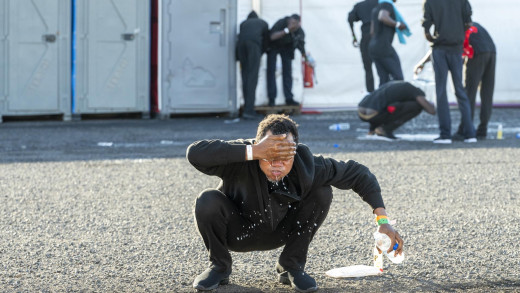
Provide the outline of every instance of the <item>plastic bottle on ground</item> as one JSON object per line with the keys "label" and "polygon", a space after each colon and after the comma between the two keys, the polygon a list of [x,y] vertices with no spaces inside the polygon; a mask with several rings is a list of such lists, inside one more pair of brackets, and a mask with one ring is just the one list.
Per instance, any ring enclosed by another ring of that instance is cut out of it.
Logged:
{"label": "plastic bottle on ground", "polygon": [[[401,263],[404,259],[404,252],[395,256],[394,257],[394,252],[388,253],[387,252],[390,247],[391,243],[391,242],[390,238],[385,234],[378,231],[374,232],[375,245],[387,256],[389,260],[396,264]],[[393,250],[395,251],[397,248],[397,242],[394,246]]]}
{"label": "plastic bottle on ground", "polygon": [[502,124],[498,124],[497,135],[497,139],[499,140],[503,139],[503,129]]}
{"label": "plastic bottle on ground", "polygon": [[337,131],[348,130],[350,129],[350,124],[348,123],[337,123],[329,126],[329,130],[333,131]]}

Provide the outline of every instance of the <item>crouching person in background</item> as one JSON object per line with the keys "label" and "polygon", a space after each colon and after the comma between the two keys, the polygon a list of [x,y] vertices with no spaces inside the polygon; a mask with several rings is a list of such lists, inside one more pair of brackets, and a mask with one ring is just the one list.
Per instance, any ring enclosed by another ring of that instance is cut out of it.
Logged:
{"label": "crouching person in background", "polygon": [[363,98],[363,99],[358,105],[358,115],[362,121],[370,123],[369,134],[375,134],[389,140],[396,140],[393,131],[408,121],[419,115],[423,109],[430,114],[434,115],[436,112],[434,105],[429,102],[425,99],[425,93],[420,89],[405,81],[393,81],[385,84],[373,92]]}

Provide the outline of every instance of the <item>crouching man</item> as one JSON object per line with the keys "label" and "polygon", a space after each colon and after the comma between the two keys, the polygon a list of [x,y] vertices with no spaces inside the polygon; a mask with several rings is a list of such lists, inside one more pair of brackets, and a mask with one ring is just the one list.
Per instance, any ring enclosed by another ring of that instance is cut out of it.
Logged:
{"label": "crouching man", "polygon": [[[385,209],[378,182],[368,168],[352,160],[345,162],[312,154],[308,147],[299,143],[297,124],[288,115],[268,115],[258,125],[256,139],[241,139],[230,141],[216,140],[200,140],[190,145],[187,150],[187,159],[193,166],[204,174],[217,176],[222,180],[216,189],[205,189],[196,199],[194,211],[197,226],[209,254],[210,267],[194,279],[193,287],[200,290],[211,290],[228,283],[232,268],[232,259],[229,251],[243,252],[274,249],[284,246],[275,268],[280,282],[292,286],[297,292],[309,292],[316,291],[318,287],[314,279],[304,271],[309,245],[320,226],[326,218],[333,196],[331,186],[341,189],[352,189],[365,201],[370,205],[375,215],[386,215]],[[380,231],[388,235],[392,241],[392,246],[398,242],[397,253],[401,253],[403,248],[403,240],[390,224],[381,224]]]}
{"label": "crouching man", "polygon": [[395,140],[397,139],[392,132],[408,121],[419,115],[423,110],[432,115],[436,113],[435,106],[425,99],[425,93],[421,90],[408,82],[402,81],[391,81],[382,86],[362,99],[358,106],[358,115],[362,121],[370,123],[369,134],[375,134],[389,140]]}

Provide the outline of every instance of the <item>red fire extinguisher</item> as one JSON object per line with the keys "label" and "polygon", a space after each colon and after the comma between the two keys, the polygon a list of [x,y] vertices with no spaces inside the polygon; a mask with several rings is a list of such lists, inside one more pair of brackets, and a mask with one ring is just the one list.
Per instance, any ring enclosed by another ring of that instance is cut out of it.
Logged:
{"label": "red fire extinguisher", "polygon": [[303,61],[303,65],[304,85],[305,88],[313,88],[315,82],[317,85],[317,81],[315,75],[315,62],[310,53],[307,53],[307,61]]}

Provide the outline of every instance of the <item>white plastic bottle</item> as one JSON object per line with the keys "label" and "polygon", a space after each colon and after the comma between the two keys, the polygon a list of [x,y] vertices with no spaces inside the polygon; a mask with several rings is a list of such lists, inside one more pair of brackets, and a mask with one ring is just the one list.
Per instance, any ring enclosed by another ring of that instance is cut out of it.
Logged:
{"label": "white plastic bottle", "polygon": [[[390,261],[397,264],[401,263],[404,259],[404,252],[395,256],[394,257],[394,252],[389,253],[387,253],[388,249],[390,248],[391,242],[390,238],[385,234],[377,231],[375,232],[374,233],[375,245],[387,256]],[[397,249],[397,242],[394,246],[394,251]]]}
{"label": "white plastic bottle", "polygon": [[378,249],[374,245],[373,252],[373,259],[374,267],[378,269],[381,272],[383,272],[383,252],[379,253]]}
{"label": "white plastic bottle", "polygon": [[337,123],[329,126],[329,130],[333,131],[337,131],[348,130],[350,129],[350,124],[348,123]]}

